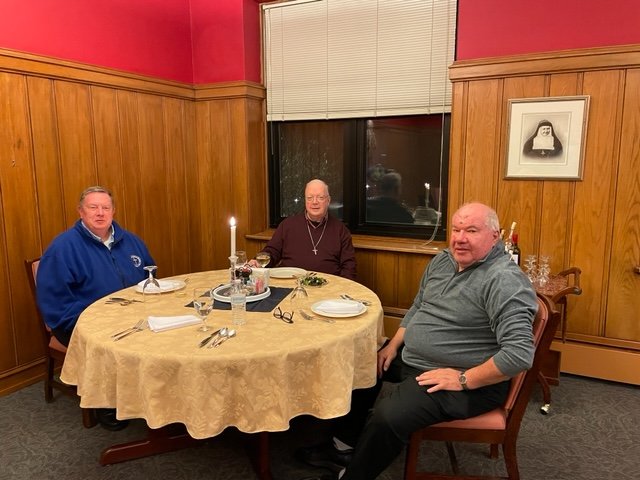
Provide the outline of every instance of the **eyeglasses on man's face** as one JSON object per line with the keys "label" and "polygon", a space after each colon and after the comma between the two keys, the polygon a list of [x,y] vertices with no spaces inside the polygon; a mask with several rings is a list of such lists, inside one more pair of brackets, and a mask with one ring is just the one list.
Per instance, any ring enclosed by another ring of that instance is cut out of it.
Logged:
{"label": "eyeglasses on man's face", "polygon": [[306,196],[305,198],[307,202],[314,202],[312,201],[324,202],[328,197],[325,195],[308,195],[310,196]]}
{"label": "eyeglasses on man's face", "polygon": [[282,312],[281,308],[277,306],[273,313],[273,316],[287,323],[293,323],[292,317],[293,319],[294,312]]}

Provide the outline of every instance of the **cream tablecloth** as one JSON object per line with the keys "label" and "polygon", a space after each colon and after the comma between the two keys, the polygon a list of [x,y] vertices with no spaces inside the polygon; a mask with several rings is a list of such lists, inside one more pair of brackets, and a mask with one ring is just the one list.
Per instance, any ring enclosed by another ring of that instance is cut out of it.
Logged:
{"label": "cream tablecloth", "polygon": [[[60,378],[68,384],[77,385],[82,408],[116,407],[118,419],[144,418],[152,429],[176,422],[183,423],[193,438],[205,438],[217,435],[228,426],[234,426],[243,432],[282,431],[288,429],[290,419],[305,413],[321,418],[333,418],[348,413],[352,389],[369,387],[375,383],[376,351],[382,336],[382,308],[376,295],[364,286],[339,277],[322,274],[329,282],[324,287],[308,288],[310,305],[319,300],[337,299],[342,292],[373,302],[364,314],[350,318],[337,318],[333,324],[306,320],[296,313],[293,325],[274,318],[271,313],[247,312],[247,324],[236,328],[237,336],[216,349],[198,348],[196,344],[207,335],[192,326],[156,333],[147,329],[114,343],[110,334],[130,326],[147,315],[181,315],[193,313],[193,309],[184,306],[190,302],[193,288],[203,286],[214,287],[224,282],[229,272],[217,271],[192,274],[176,278],[188,278],[185,296],[180,297],[176,292],[161,294],[152,304],[136,303],[126,306],[97,301],[83,312],[73,333]],[[214,310],[207,321],[215,329],[231,325],[231,311]],[[142,299],[132,286],[112,296]],[[294,279],[271,279],[271,285],[294,288]],[[288,306],[288,296],[280,303],[284,311]]]}

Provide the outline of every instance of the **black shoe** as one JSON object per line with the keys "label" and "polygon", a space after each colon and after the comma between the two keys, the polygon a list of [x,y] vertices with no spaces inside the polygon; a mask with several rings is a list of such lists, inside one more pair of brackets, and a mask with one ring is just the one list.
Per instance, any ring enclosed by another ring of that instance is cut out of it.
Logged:
{"label": "black shoe", "polygon": [[309,465],[329,469],[333,472],[339,473],[342,470],[349,464],[353,455],[353,449],[344,450],[344,451],[339,450],[331,443],[325,443],[320,445],[298,449],[295,453],[297,459]]}
{"label": "black shoe", "polygon": [[129,420],[118,420],[116,417],[116,409],[96,409],[96,417],[101,426],[106,429],[112,431],[117,431],[121,430],[125,428],[129,425]]}

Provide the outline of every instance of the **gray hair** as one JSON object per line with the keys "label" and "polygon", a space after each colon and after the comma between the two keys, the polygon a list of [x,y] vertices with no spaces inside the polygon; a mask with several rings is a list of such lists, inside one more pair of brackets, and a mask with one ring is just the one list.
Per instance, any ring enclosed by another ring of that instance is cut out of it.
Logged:
{"label": "gray hair", "polygon": [[92,186],[85,189],[81,194],[79,200],[79,206],[81,206],[86,196],[92,193],[104,193],[108,194],[111,200],[111,204],[115,206],[113,195],[111,191],[101,186]]}
{"label": "gray hair", "polygon": [[330,197],[329,187],[325,182],[321,180],[316,178],[309,181],[305,186],[305,194],[307,189],[312,183],[320,183],[324,188],[326,192],[326,195]]}

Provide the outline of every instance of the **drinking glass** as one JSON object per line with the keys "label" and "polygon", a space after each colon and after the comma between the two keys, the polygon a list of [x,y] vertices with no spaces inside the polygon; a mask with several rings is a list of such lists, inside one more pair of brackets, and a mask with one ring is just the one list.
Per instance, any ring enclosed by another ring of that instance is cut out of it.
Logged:
{"label": "drinking glass", "polygon": [[195,288],[193,291],[193,305],[196,312],[202,320],[202,326],[198,327],[198,331],[205,332],[209,330],[209,328],[206,323],[207,318],[213,308],[214,300],[211,293],[211,289],[205,288]]}
{"label": "drinking glass", "polygon": [[269,263],[271,259],[270,254],[266,252],[259,252],[256,256],[256,261],[259,265],[261,268],[265,268]]}
{"label": "drinking glass", "polygon": [[148,277],[144,283],[142,288],[143,300],[145,302],[147,302],[154,298],[155,295],[159,295],[161,291],[159,282],[154,278],[154,273],[157,269],[157,266],[145,266],[144,270],[148,271]]}
{"label": "drinking glass", "polygon": [[247,262],[247,256],[245,251],[237,251],[236,250],[235,255],[237,257],[236,262],[236,267],[240,267],[244,266]]}
{"label": "drinking glass", "polygon": [[306,275],[299,275],[295,277],[296,279],[296,286],[293,291],[290,297],[290,301],[291,309],[296,312],[305,307],[308,301],[308,294],[304,286],[303,281]]}

